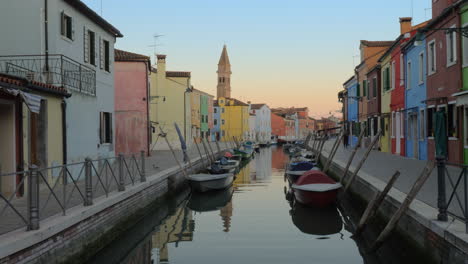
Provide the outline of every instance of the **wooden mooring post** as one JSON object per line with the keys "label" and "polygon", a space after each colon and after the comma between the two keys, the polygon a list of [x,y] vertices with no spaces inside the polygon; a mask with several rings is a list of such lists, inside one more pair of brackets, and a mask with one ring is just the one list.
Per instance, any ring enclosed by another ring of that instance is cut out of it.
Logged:
{"label": "wooden mooring post", "polygon": [[395,213],[390,220],[384,229],[380,234],[370,250],[370,252],[375,252],[383,243],[391,233],[396,226],[403,215],[407,210],[414,199],[426,181],[429,177],[435,165],[433,161],[429,161],[426,165],[422,172],[409,192],[400,207]]}
{"label": "wooden mooring post", "polygon": [[354,148],[349,159],[348,160],[346,167],[342,176],[340,180],[340,183],[344,184],[344,179],[345,179],[347,175],[351,164],[362,142],[362,138],[363,138],[365,132],[366,126],[364,126],[364,128],[361,132],[359,136],[357,144]]}
{"label": "wooden mooring post", "polygon": [[160,126],[159,126],[161,134],[161,138],[162,136],[165,140],[176,162],[179,167],[182,171],[185,177],[188,178],[188,174],[185,168],[185,166],[182,166],[179,160],[178,160],[174,150],[169,142],[167,138],[167,134],[165,133],[164,132]]}
{"label": "wooden mooring post", "polygon": [[339,138],[338,136],[327,160],[326,166],[325,164],[323,172],[326,173],[327,173],[328,170],[338,149],[342,140],[344,136],[344,133],[340,133],[340,134]]}
{"label": "wooden mooring post", "polygon": [[198,152],[202,163],[205,168],[207,165],[205,165],[205,161],[202,154],[198,144],[195,137],[194,138],[194,142],[196,146]]}
{"label": "wooden mooring post", "polygon": [[368,205],[361,218],[355,232],[355,235],[359,235],[363,230],[367,224],[370,219],[374,217],[378,210],[378,209],[388,193],[400,175],[400,171],[396,171],[391,178],[382,192],[378,192]]}
{"label": "wooden mooring post", "polygon": [[201,140],[203,147],[208,158],[211,164],[212,163],[215,161],[212,159],[212,157],[204,141],[202,140]]}
{"label": "wooden mooring post", "polygon": [[211,152],[213,159],[213,161],[216,161],[216,155],[215,155],[210,143],[206,140],[205,140]]}
{"label": "wooden mooring post", "polygon": [[343,193],[347,193],[346,192],[349,188],[355,179],[359,171],[360,170],[367,159],[370,153],[374,146],[378,141],[382,132],[382,130],[379,130],[377,134],[374,138],[372,142],[368,147],[364,156],[361,160],[353,173],[350,178],[348,182],[346,184]]}

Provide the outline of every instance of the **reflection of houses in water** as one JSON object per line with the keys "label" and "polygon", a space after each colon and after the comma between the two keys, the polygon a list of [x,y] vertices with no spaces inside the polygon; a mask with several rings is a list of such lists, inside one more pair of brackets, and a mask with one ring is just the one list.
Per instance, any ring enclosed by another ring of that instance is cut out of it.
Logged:
{"label": "reflection of houses in water", "polygon": [[224,227],[223,231],[225,232],[229,232],[230,230],[231,222],[231,218],[233,214],[233,212],[232,199],[226,206],[220,209],[220,215],[222,219],[223,223],[223,227]]}
{"label": "reflection of houses in water", "polygon": [[153,257],[154,263],[169,263],[169,254],[167,244],[171,243],[175,243],[176,248],[179,242],[186,241],[193,241],[193,229],[192,211],[184,206],[180,206],[182,207],[177,208],[175,214],[174,214],[167,218],[165,222],[159,226],[158,230],[153,235]]}
{"label": "reflection of houses in water", "polygon": [[152,247],[152,243],[151,239],[147,239],[144,241],[138,246],[134,249],[132,251],[125,259],[119,262],[119,263],[124,264],[152,264],[153,262],[151,258]]}
{"label": "reflection of houses in water", "polygon": [[255,176],[257,180],[262,180],[271,178],[272,174],[272,148],[268,147],[269,148],[264,148],[260,149],[260,151],[259,155],[256,155],[253,163],[255,163],[256,171]]}
{"label": "reflection of houses in water", "polygon": [[272,168],[282,170],[284,169],[286,165],[289,160],[288,156],[286,155],[282,149],[274,146],[271,148],[275,150],[273,151],[272,152],[271,158],[272,162]]}
{"label": "reflection of houses in water", "polygon": [[234,185],[239,184],[247,184],[251,183],[251,169],[250,164],[248,164],[242,168],[237,175],[234,181]]}

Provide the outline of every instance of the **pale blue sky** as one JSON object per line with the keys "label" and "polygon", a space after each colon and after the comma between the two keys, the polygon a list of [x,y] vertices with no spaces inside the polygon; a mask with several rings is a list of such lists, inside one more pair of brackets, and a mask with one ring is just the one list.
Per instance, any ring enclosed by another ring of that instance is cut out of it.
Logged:
{"label": "pale blue sky", "polygon": [[[276,0],[238,0],[234,1],[194,0],[161,1],[157,0],[102,0],[102,15],[126,36],[117,40],[116,48],[152,56],[153,52],[154,33],[165,35],[158,39],[157,53],[167,54],[167,70],[184,70],[192,72],[192,84],[197,88],[216,95],[216,68],[223,44],[227,44],[233,72],[232,81],[233,97],[246,101],[258,103],[267,103],[273,107],[308,106],[312,116],[322,116],[339,108],[336,94],[342,87],[342,83],[351,76],[354,64],[358,63],[358,49],[360,40],[393,40],[399,36],[399,17],[412,16],[411,0],[337,0],[333,1],[301,0],[280,1]],[[413,0],[413,23],[417,24],[431,18],[431,0]],[[83,0],[97,12],[101,14],[101,0]]]}

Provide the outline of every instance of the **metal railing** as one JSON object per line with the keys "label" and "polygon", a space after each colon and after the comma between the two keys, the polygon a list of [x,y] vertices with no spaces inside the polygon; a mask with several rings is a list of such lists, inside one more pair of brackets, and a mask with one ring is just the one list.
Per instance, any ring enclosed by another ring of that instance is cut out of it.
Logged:
{"label": "metal railing", "polygon": [[14,76],[20,77],[29,80],[61,87],[94,96],[96,95],[96,71],[69,58],[63,55],[20,55],[0,56],[0,73],[8,74]]}
{"label": "metal railing", "polygon": [[[438,220],[443,221],[448,221],[448,214],[465,222],[465,230],[468,234],[468,180],[467,176],[468,174],[468,165],[451,163],[446,162],[444,158],[437,158],[438,176],[438,199],[437,203],[439,212],[438,216]],[[448,179],[449,186],[446,184]],[[448,164],[451,167],[447,167]]]}
{"label": "metal railing", "polygon": [[[92,206],[95,198],[108,197],[111,193],[125,191],[126,186],[146,181],[145,170],[145,154],[143,151],[138,155],[121,156],[92,160],[88,158],[81,162],[45,168],[39,168],[33,164],[27,171],[0,174],[0,181],[3,181],[3,193],[0,189],[0,234],[6,233],[19,228],[26,226],[28,230],[37,230],[40,226],[40,220],[59,214],[66,215],[69,209],[77,205]],[[8,191],[6,185],[15,186]]]}

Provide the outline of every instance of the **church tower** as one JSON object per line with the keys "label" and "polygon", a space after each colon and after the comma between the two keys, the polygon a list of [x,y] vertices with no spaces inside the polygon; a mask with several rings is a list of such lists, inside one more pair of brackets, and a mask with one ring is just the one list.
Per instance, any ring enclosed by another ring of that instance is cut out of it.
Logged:
{"label": "church tower", "polygon": [[218,99],[220,97],[230,98],[231,96],[231,87],[230,83],[232,71],[231,73],[231,66],[230,64],[226,45],[224,45],[223,49],[218,65],[218,69],[217,73],[218,77],[217,94]]}

